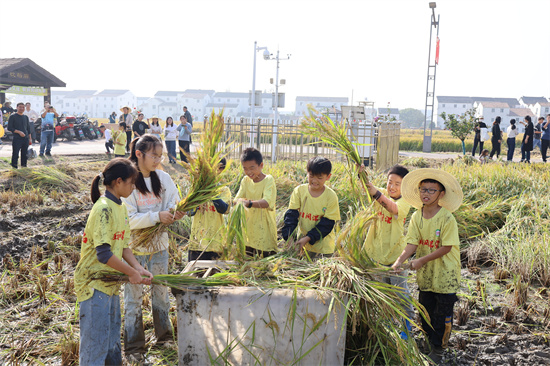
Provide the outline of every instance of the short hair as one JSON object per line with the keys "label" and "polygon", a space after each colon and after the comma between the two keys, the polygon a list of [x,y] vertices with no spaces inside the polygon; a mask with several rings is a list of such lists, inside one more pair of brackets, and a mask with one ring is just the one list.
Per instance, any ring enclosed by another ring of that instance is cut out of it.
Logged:
{"label": "short hair", "polygon": [[241,163],[248,161],[255,161],[258,165],[262,164],[263,160],[263,158],[261,152],[255,148],[251,147],[249,147],[244,150],[240,158]]}
{"label": "short hair", "polygon": [[544,120],[544,116],[543,118],[542,116],[538,118],[539,122],[541,120]]}
{"label": "short hair", "polygon": [[550,114],[547,114],[547,117],[550,117]]}
{"label": "short hair", "polygon": [[138,116],[144,116],[144,114],[142,113],[138,113]]}
{"label": "short hair", "polygon": [[439,185],[442,191],[445,191],[445,186],[440,182],[434,179],[425,179],[421,181],[419,185],[423,183],[434,183]]}
{"label": "short hair", "polygon": [[31,105],[31,103],[30,102],[26,102],[25,105],[28,105],[26,104]]}
{"label": "short hair", "polygon": [[100,125],[99,128],[106,128],[105,125]]}
{"label": "short hair", "polygon": [[23,105],[23,106],[26,105],[22,102],[19,102],[19,104],[18,102],[16,106]]}
{"label": "short hair", "polygon": [[182,107],[185,109],[188,109],[187,106]]}
{"label": "short hair", "polygon": [[332,165],[329,159],[319,156],[317,156],[310,159],[307,163],[307,172],[315,175],[319,175],[324,174],[329,175],[332,169]]}
{"label": "short hair", "polygon": [[394,174],[399,176],[402,178],[404,178],[409,172],[407,168],[401,165],[397,164],[390,168],[390,169],[388,172],[388,176],[392,174]]}

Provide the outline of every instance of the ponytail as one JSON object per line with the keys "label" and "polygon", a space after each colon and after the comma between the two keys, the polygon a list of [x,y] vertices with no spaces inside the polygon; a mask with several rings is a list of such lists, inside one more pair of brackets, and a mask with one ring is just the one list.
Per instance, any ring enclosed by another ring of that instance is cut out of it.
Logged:
{"label": "ponytail", "polygon": [[135,179],[138,173],[137,169],[130,160],[123,158],[115,158],[108,163],[102,172],[95,176],[92,182],[91,191],[91,199],[94,204],[101,196],[101,193],[99,187],[100,180],[103,180],[103,186],[111,187],[112,183],[121,177],[125,181],[128,179]]}
{"label": "ponytail", "polygon": [[[149,190],[146,185],[142,172],[139,171],[139,167],[138,158],[136,153],[138,150],[145,154],[149,151],[158,146],[162,147],[162,142],[155,136],[151,134],[145,134],[140,137],[134,139],[130,145],[130,155],[129,159],[136,165],[139,173],[135,182],[136,188],[140,193],[145,194],[149,193]],[[151,182],[153,193],[156,197],[160,198],[160,194],[162,189],[162,185],[160,179],[154,170],[150,174]]]}

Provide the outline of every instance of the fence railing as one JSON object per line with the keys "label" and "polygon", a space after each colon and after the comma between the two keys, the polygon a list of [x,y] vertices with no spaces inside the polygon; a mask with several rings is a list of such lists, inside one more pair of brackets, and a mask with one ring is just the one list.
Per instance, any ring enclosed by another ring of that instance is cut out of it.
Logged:
{"label": "fence railing", "polygon": [[[324,143],[303,134],[300,129],[299,122],[292,120],[280,120],[278,125],[274,125],[274,119],[267,119],[255,120],[253,124],[247,118],[240,120],[226,121],[225,138],[224,144],[233,143],[228,156],[233,159],[238,159],[245,148],[252,146],[260,150],[265,160],[275,161],[280,160],[306,161],[313,156],[323,156],[332,160],[343,161],[344,157],[335,152]],[[357,147],[360,155],[367,166],[373,166],[377,169],[384,170],[398,162],[400,123],[389,123],[381,122],[375,127],[371,124],[355,124],[348,125],[348,136],[351,141],[358,143]]]}

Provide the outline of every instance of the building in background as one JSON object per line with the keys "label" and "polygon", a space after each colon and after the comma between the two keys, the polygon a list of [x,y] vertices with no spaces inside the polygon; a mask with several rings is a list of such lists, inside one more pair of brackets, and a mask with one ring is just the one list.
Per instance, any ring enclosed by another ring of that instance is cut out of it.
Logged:
{"label": "building in background", "polygon": [[296,97],[296,102],[295,115],[300,117],[307,114],[308,108],[309,103],[317,110],[322,113],[334,113],[336,110],[341,111],[342,105],[348,105],[348,97],[321,97],[301,96]]}
{"label": "building in background", "polygon": [[93,96],[93,113],[89,117],[106,118],[114,111],[119,115],[121,114],[120,110],[123,106],[127,106],[134,110],[137,106],[137,97],[129,90],[120,90],[106,89]]}

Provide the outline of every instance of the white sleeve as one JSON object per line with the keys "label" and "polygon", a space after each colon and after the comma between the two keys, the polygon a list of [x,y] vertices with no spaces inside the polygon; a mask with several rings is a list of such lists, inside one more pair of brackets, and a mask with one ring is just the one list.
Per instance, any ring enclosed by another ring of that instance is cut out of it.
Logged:
{"label": "white sleeve", "polygon": [[162,210],[166,211],[175,207],[175,206],[181,199],[176,185],[173,181],[169,174],[162,171],[157,171],[157,173],[161,178],[161,182],[165,191],[164,198],[163,196]]}
{"label": "white sleeve", "polygon": [[130,196],[126,198],[122,198],[122,200],[127,207],[128,215],[130,223],[130,227],[132,230],[145,228],[153,226],[160,222],[159,212],[154,212],[150,211],[142,213],[137,212],[137,204],[136,195],[137,190],[135,190]]}

